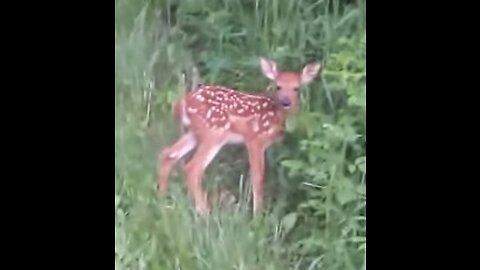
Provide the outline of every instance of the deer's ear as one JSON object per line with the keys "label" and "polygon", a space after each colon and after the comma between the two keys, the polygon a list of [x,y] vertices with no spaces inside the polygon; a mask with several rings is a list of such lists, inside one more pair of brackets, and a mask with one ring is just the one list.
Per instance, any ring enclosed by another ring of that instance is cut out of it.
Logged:
{"label": "deer's ear", "polygon": [[301,76],[301,80],[302,84],[306,84],[312,81],[317,75],[319,71],[321,66],[320,63],[316,62],[317,63],[312,63],[307,65],[303,68]]}
{"label": "deer's ear", "polygon": [[265,76],[269,79],[271,80],[275,80],[278,74],[276,63],[274,61],[261,57],[260,58],[260,62],[262,71],[264,75]]}

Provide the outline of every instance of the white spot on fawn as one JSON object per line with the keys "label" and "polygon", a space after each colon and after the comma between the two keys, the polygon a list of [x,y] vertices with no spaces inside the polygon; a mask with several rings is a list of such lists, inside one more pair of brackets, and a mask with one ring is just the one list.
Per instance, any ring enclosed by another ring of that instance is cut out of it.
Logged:
{"label": "white spot on fawn", "polygon": [[244,109],[239,109],[237,112],[237,113],[242,114],[244,111]]}
{"label": "white spot on fawn", "polygon": [[202,95],[198,95],[197,94],[196,99],[201,102],[205,101],[205,99]]}
{"label": "white spot on fawn", "polygon": [[188,107],[188,112],[191,113],[196,113],[198,110],[197,109],[192,107]]}
{"label": "white spot on fawn", "polygon": [[268,102],[264,102],[262,105],[263,108],[267,108],[269,104]]}
{"label": "white spot on fawn", "polygon": [[210,99],[207,100],[207,101],[209,104],[220,105],[220,103],[214,100]]}
{"label": "white spot on fawn", "polygon": [[263,124],[264,127],[268,127],[270,124],[270,122],[269,121],[265,121]]}
{"label": "white spot on fawn", "polygon": [[208,110],[206,116],[207,120],[208,119],[211,117],[212,111],[210,110]]}

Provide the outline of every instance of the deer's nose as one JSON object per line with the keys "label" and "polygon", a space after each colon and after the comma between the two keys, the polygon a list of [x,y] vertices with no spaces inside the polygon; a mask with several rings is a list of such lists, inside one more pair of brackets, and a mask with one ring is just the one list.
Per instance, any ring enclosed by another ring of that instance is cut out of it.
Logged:
{"label": "deer's nose", "polygon": [[280,104],[284,107],[289,107],[291,104],[291,102],[289,98],[287,97],[282,97],[280,100]]}

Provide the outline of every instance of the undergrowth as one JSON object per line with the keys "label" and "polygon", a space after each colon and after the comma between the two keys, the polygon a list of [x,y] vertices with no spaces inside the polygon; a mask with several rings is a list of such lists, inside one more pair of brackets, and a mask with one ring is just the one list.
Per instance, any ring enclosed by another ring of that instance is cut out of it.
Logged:
{"label": "undergrowth", "polygon": [[[268,0],[173,0],[151,1],[115,0],[115,263],[117,269],[365,269],[366,239],[366,52],[365,1],[311,0],[290,1]],[[319,60],[322,64],[320,76],[310,85],[301,89],[301,112],[288,121],[288,133],[285,139],[268,150],[267,159],[265,201],[266,207],[263,215],[252,216],[250,184],[245,149],[240,146],[226,146],[208,168],[204,180],[205,189],[213,195],[227,191],[236,200],[227,204],[211,202],[212,216],[205,220],[197,216],[187,195],[184,175],[178,168],[172,172],[168,197],[156,194],[155,169],[157,155],[161,149],[175,140],[179,130],[171,114],[171,105],[182,92],[181,72],[194,64],[199,66],[202,81],[223,84],[247,91],[257,91],[267,88],[268,82],[261,74],[258,59],[259,55],[276,60],[281,67],[298,70],[308,61]]]}

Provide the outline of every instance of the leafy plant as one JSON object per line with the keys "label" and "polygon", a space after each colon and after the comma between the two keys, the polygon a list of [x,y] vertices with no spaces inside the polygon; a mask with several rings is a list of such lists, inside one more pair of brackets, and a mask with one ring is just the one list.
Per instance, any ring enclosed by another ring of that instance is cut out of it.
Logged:
{"label": "leafy plant", "polygon": [[[366,53],[365,1],[313,0],[292,1],[187,0],[134,1],[116,0],[115,19],[115,258],[116,269],[358,269],[365,268],[366,234]],[[259,55],[274,58],[283,67],[295,69],[314,59],[322,62],[321,77],[301,91],[302,112],[287,122],[288,133],[284,141],[269,149],[265,200],[269,207],[263,216],[251,217],[248,171],[245,152],[236,147],[226,147],[208,169],[204,182],[220,190],[228,188],[238,201],[225,209],[215,209],[214,214],[206,220],[197,217],[186,192],[184,178],[180,170],[174,171],[168,198],[158,196],[155,189],[155,170],[157,153],[178,135],[178,129],[171,116],[171,105],[184,91],[178,75],[193,63],[197,64],[203,81],[221,83],[251,92],[267,88],[268,82],[261,74],[258,63]]]}

